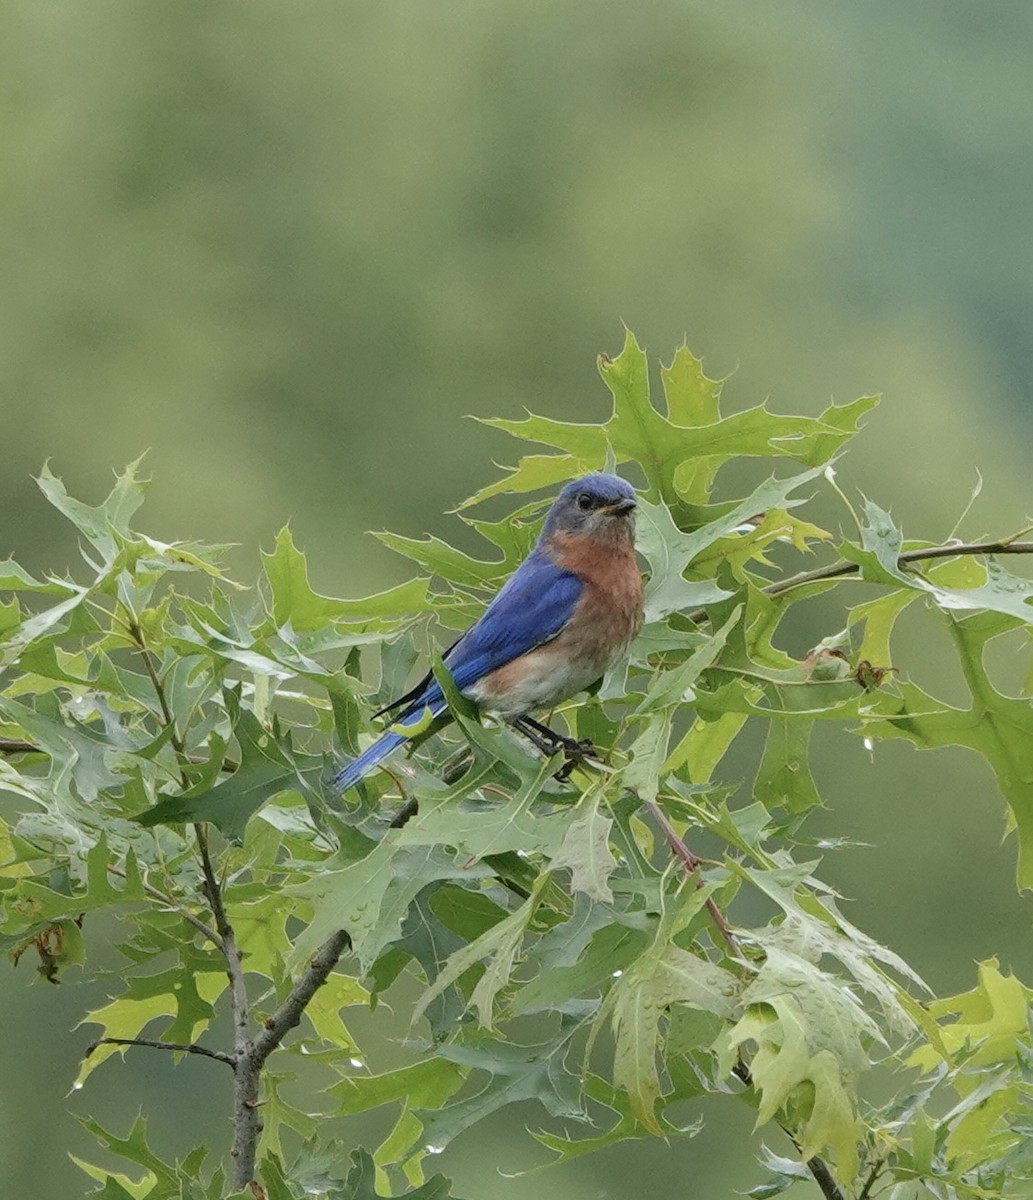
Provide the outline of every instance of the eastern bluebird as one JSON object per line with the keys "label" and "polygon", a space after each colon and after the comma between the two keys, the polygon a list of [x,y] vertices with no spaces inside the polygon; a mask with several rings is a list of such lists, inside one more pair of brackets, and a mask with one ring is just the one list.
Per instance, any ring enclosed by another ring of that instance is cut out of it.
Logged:
{"label": "eastern bluebird", "polygon": [[[634,549],[635,492],[629,483],[612,474],[594,473],[567,484],[551,507],[535,547],[478,620],[442,657],[459,690],[485,711],[507,721],[544,751],[579,748],[526,715],[533,710],[546,710],[596,682],[621,657],[643,624],[643,589]],[[334,783],[342,790],[350,789],[408,738],[404,728],[421,724],[427,712],[438,717],[448,706],[437,681],[429,673],[414,689],[375,715],[400,710],[393,728],[337,773]]]}

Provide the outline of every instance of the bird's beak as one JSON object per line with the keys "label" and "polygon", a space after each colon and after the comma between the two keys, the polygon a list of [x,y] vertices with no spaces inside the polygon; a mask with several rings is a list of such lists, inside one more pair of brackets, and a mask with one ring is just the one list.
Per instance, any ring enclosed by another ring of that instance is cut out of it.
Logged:
{"label": "bird's beak", "polygon": [[620,500],[609,506],[605,510],[608,514],[618,516],[624,516],[635,510],[636,506],[636,501],[631,498],[626,498]]}

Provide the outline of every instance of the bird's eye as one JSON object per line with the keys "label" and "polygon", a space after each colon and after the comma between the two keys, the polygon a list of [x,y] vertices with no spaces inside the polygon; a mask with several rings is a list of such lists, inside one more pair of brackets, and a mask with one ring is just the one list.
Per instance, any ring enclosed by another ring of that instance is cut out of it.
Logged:
{"label": "bird's eye", "polygon": [[593,507],[593,501],[591,495],[586,492],[582,492],[577,497],[577,503],[579,508],[583,511],[587,511]]}

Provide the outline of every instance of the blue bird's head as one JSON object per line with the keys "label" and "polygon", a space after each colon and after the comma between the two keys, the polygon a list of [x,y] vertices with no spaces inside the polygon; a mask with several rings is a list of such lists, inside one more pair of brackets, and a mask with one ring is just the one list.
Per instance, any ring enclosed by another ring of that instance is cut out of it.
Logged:
{"label": "blue bird's head", "polygon": [[543,531],[543,537],[548,538],[558,533],[581,534],[602,534],[633,537],[636,494],[630,483],[615,475],[606,473],[592,473],[565,485],[549,511]]}

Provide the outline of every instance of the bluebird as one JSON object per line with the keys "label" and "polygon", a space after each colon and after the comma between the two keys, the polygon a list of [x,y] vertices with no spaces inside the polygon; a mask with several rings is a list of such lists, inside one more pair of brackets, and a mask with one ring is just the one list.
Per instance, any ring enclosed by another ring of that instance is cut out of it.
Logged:
{"label": "bluebird", "polygon": [[[583,745],[561,737],[528,715],[535,710],[547,710],[594,684],[620,659],[640,629],[643,617],[643,588],[634,550],[635,491],[628,482],[610,473],[592,473],[566,485],[551,507],[536,545],[475,624],[442,657],[459,691],[484,711],[511,724],[545,753],[585,751]],[[405,728],[422,726],[428,712],[436,717],[446,710],[447,702],[433,674],[428,674],[415,688],[374,715],[397,712],[393,727],[336,775],[335,783],[342,791],[352,787],[410,737]]]}

